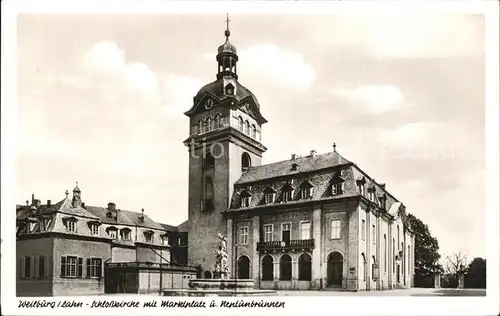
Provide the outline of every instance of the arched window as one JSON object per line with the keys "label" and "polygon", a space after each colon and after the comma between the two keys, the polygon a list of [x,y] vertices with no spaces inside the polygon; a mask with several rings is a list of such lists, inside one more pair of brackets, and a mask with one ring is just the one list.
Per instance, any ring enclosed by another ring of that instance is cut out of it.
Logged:
{"label": "arched window", "polygon": [[252,124],[252,138],[256,138],[256,126]]}
{"label": "arched window", "polygon": [[209,272],[208,270],[204,272],[204,278],[206,279],[210,279],[212,278],[212,274],[210,270]]}
{"label": "arched window", "polygon": [[203,121],[201,118],[198,122],[198,133],[203,133]]}
{"label": "arched window", "polygon": [[234,93],[234,86],[230,83],[226,86],[225,90],[227,95],[233,95]]}
{"label": "arched window", "polygon": [[372,256],[371,271],[372,276],[372,280],[375,280],[376,278],[376,263],[375,256]]}
{"label": "arched window", "polygon": [[274,278],[274,262],[273,257],[269,255],[265,255],[262,260],[262,280],[265,281],[272,281]]}
{"label": "arched window", "polygon": [[238,124],[239,123],[238,127],[241,132],[243,132],[244,128],[244,122],[242,117],[240,115],[238,119],[239,120]]}
{"label": "arched window", "polygon": [[396,258],[395,245],[395,241],[393,237],[393,244],[392,242],[393,246],[392,248],[393,264],[393,269],[392,273],[395,273],[395,264]]}
{"label": "arched window", "polygon": [[246,256],[241,256],[238,260],[238,278],[241,279],[250,279],[250,261],[248,257]]}
{"label": "arched window", "polygon": [[303,254],[299,257],[298,261],[299,269],[299,280],[307,281],[311,281],[311,257],[307,254]]}
{"label": "arched window", "polygon": [[387,239],[385,233],[384,235],[384,272],[387,272],[387,249],[388,251],[387,246]]}
{"label": "arched window", "polygon": [[245,134],[250,135],[250,125],[248,121],[245,121]]}
{"label": "arched window", "polygon": [[399,248],[400,238],[400,232],[399,225],[397,225],[397,240],[398,246]]}
{"label": "arched window", "polygon": [[208,118],[207,116],[207,131],[210,131],[214,129],[214,121],[210,115]]}
{"label": "arched window", "polygon": [[214,121],[214,128],[217,129],[221,127],[221,116],[220,114],[216,114]]}
{"label": "arched window", "polygon": [[280,259],[280,280],[287,281],[291,281],[292,277],[292,262],[291,258],[288,254],[284,254]]}
{"label": "arched window", "polygon": [[366,281],[366,273],[365,269],[366,265],[366,258],[364,253],[362,253],[361,256],[361,260],[360,273],[364,281],[365,279]]}
{"label": "arched window", "polygon": [[246,152],[242,154],[241,161],[241,167],[243,172],[247,171],[251,166],[251,159],[248,153],[247,154]]}
{"label": "arched window", "polygon": [[211,153],[207,153],[203,162],[203,166],[205,169],[208,168],[213,168],[215,164],[215,160]]}
{"label": "arched window", "polygon": [[208,128],[207,123],[205,120],[202,120],[202,124],[201,133],[203,133],[207,132]]}

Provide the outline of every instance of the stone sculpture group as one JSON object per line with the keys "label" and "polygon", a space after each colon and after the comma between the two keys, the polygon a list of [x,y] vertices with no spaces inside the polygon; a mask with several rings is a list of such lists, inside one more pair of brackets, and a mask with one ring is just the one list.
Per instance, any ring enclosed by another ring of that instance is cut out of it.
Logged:
{"label": "stone sculpture group", "polygon": [[219,240],[218,245],[215,249],[216,261],[214,269],[214,278],[227,279],[229,275],[228,257],[227,250],[227,241],[226,236],[219,233],[218,236]]}

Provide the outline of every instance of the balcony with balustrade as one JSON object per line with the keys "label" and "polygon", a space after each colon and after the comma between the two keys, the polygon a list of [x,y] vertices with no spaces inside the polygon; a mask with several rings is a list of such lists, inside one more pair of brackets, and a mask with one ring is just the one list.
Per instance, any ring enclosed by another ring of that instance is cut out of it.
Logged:
{"label": "balcony with balustrade", "polygon": [[273,241],[257,242],[257,251],[264,253],[274,252],[301,251],[305,251],[314,249],[315,245],[314,239],[303,239],[299,240],[279,241]]}

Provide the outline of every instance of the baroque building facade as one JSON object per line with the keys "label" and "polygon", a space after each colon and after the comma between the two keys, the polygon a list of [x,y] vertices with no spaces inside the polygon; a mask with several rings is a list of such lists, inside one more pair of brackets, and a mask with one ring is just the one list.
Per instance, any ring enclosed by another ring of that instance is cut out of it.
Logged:
{"label": "baroque building facade", "polygon": [[218,48],[216,59],[218,66],[216,80],[202,87],[193,99],[193,107],[184,113],[190,118],[190,135],[184,142],[189,152],[189,185],[188,222],[189,264],[200,265],[205,278],[211,278],[214,263],[213,248],[219,232],[227,235],[232,278],[254,279],[257,288],[288,289],[315,289],[334,288],[350,290],[374,290],[410,287],[413,283],[414,259],[414,235],[406,220],[406,207],[387,190],[385,184],[377,182],[355,164],[341,156],[334,147],[332,152],[321,154],[312,151],[305,158],[294,154],[289,160],[262,165],[262,157],[267,148],[262,143],[262,127],[268,121],[263,117],[258,99],[239,82],[237,71],[238,56],[236,48],[229,42],[230,32],[226,29],[226,42]]}
{"label": "baroque building facade", "polygon": [[162,288],[188,288],[188,279],[196,276],[196,269],[187,265],[187,232],[182,230],[182,225],[176,227],[156,222],[142,212],[135,212],[119,209],[112,201],[105,207],[89,206],[82,202],[81,191],[77,184],[71,197],[66,190],[66,197],[53,205],[49,199],[45,205],[33,195],[31,202],[26,201],[26,205],[17,205],[16,210],[17,229],[16,248],[17,273],[16,290],[17,296],[40,296],[83,295],[109,293],[141,293],[158,292]]}

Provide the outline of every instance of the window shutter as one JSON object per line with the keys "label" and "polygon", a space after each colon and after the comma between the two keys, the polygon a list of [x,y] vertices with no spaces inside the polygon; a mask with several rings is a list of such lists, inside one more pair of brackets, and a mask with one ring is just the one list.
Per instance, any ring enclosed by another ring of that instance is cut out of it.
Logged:
{"label": "window shutter", "polygon": [[30,277],[33,278],[35,273],[35,266],[34,262],[35,260],[35,256],[31,256],[30,259]]}
{"label": "window shutter", "polygon": [[66,258],[67,257],[63,256],[61,258],[61,277],[66,277]]}
{"label": "window shutter", "polygon": [[20,260],[20,269],[19,274],[20,272],[20,278],[25,278],[25,259],[23,256]]}
{"label": "window shutter", "polygon": [[77,269],[77,278],[81,278],[82,276],[83,264],[83,260],[82,258],[78,258]]}
{"label": "window shutter", "polygon": [[86,259],[86,278],[90,278],[91,274],[91,259],[87,258],[89,259]]}
{"label": "window shutter", "polygon": [[40,274],[39,271],[39,262],[40,258],[39,256],[35,256],[33,261],[34,266],[33,268],[34,272],[33,276],[34,278],[38,278]]}

